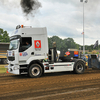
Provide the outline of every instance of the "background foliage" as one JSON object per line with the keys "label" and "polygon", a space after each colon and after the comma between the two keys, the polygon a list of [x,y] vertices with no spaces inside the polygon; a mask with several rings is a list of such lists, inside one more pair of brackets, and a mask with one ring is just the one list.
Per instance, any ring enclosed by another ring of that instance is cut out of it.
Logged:
{"label": "background foliage", "polygon": [[[53,48],[52,47],[53,42],[56,42],[57,50],[63,50],[74,49],[78,49],[79,51],[79,49],[82,50],[83,50],[83,46],[80,45],[74,42],[73,38],[70,38],[62,39],[57,36],[53,36],[53,37],[48,38],[49,48]],[[89,45],[85,45],[85,50],[89,50],[89,52],[92,52],[93,48],[93,45],[87,46]],[[100,44],[99,46],[94,49],[96,50],[100,50]],[[94,42],[94,44],[95,44],[95,43]]]}
{"label": "background foliage", "polygon": [[54,36],[49,38],[48,37],[49,48],[53,48],[52,47],[53,42],[56,42],[57,50],[66,50],[70,48],[73,49],[71,48],[75,49],[79,49],[80,45],[75,43],[73,39],[72,38],[68,38],[64,39],[64,40],[58,37],[59,36]]}
{"label": "background foliage", "polygon": [[1,27],[0,30],[0,42],[9,42],[9,37],[7,31],[4,31]]}

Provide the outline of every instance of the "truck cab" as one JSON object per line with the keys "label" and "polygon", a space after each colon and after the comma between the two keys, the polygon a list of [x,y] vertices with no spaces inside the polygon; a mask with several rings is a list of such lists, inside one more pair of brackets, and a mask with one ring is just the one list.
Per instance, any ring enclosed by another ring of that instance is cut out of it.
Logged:
{"label": "truck cab", "polygon": [[32,63],[32,61],[42,62],[40,61],[46,58],[47,58],[48,48],[48,46],[47,31],[45,27],[43,28],[33,28],[29,26],[22,26],[24,25],[20,26],[21,25],[17,26],[15,31],[13,33],[10,38],[10,43],[9,50],[7,50],[8,58],[8,72],[15,74],[24,74],[29,72],[27,72],[28,66],[28,65]]}

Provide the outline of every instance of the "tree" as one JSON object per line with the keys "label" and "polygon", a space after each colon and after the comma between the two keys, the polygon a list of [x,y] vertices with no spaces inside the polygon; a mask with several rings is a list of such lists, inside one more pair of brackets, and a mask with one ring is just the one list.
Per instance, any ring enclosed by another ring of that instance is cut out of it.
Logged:
{"label": "tree", "polygon": [[3,29],[1,27],[0,29],[0,35],[4,34],[3,33]]}
{"label": "tree", "polygon": [[53,48],[52,47],[53,42],[56,42],[57,50],[61,50],[59,51],[66,50],[66,52],[69,48],[78,49],[79,49],[80,45],[75,43],[73,39],[71,38],[67,38],[63,40],[57,36],[55,36],[48,38],[48,40],[49,48]]}
{"label": "tree", "polygon": [[9,37],[7,31],[4,31],[1,27],[0,30],[0,42],[9,42]]}

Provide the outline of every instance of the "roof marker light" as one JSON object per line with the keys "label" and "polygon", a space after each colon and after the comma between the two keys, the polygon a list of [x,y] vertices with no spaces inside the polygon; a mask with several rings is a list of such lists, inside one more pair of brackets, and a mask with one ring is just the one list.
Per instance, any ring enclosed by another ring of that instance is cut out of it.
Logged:
{"label": "roof marker light", "polygon": [[24,25],[21,25],[21,27],[22,29]]}

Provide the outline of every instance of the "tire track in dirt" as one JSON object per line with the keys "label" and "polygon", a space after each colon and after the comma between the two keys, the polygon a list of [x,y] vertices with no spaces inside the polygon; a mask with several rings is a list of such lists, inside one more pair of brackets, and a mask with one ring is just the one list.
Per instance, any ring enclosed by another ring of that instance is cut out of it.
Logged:
{"label": "tire track in dirt", "polygon": [[[16,99],[29,98],[33,97],[32,98],[44,95],[44,96],[46,95],[53,94],[66,93],[71,91],[89,89],[90,87],[90,89],[94,88],[98,88],[98,91],[100,91],[100,70],[91,70],[87,71],[83,74],[78,74],[66,73],[46,74],[42,77],[38,78],[29,78],[25,76],[18,76],[10,74],[1,74],[0,77],[0,90],[3,90],[1,91],[0,92],[0,100],[12,99],[12,100]],[[92,96],[94,92],[94,91],[98,94],[97,90],[95,90],[93,90],[90,94],[89,92],[89,98],[91,94]],[[62,94],[59,98],[63,98],[63,95],[66,97],[65,95],[69,95],[67,94]],[[75,97],[75,93],[71,93],[73,94],[73,97]],[[54,95],[55,99],[57,98],[56,94],[55,96]],[[82,92],[80,96],[84,96],[82,95]],[[47,99],[48,99],[48,97],[44,97]],[[69,98],[71,98],[70,95],[69,96]],[[79,98],[81,97],[76,96]],[[77,93],[76,93],[77,95],[79,94]],[[86,91],[81,91],[84,92]],[[38,99],[37,97],[36,99]]]}

